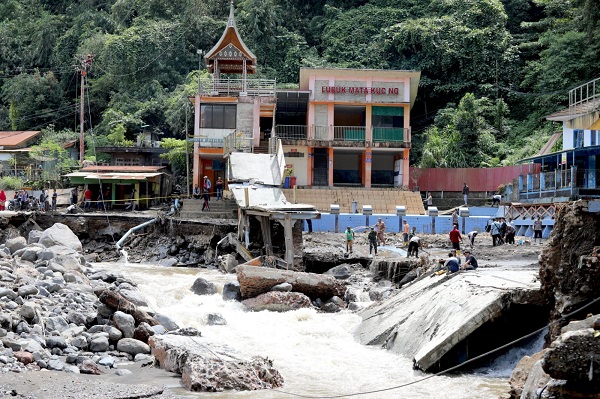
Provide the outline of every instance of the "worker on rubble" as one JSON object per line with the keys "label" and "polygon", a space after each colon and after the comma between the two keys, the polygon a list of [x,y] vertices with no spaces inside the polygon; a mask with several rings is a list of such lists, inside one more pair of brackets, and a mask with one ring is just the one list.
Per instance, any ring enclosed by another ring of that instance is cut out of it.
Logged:
{"label": "worker on rubble", "polygon": [[354,232],[351,228],[352,227],[348,226],[345,232],[346,242],[346,251],[347,253],[351,253],[353,252],[353,248]]}
{"label": "worker on rubble", "polygon": [[375,224],[376,232],[377,239],[378,245],[385,245],[385,239],[384,234],[386,227],[385,223],[382,220],[382,218],[378,218],[378,222]]}
{"label": "worker on rubble", "polygon": [[375,256],[377,256],[378,238],[378,233],[375,232],[374,228],[371,227],[369,233],[368,232],[369,251],[369,255],[370,257],[374,248]]}

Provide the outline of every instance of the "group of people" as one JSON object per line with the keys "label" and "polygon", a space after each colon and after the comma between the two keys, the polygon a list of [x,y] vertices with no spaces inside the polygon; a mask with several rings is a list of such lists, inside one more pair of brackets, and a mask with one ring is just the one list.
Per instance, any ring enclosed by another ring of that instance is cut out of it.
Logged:
{"label": "group of people", "polygon": [[490,222],[486,228],[491,235],[492,239],[493,246],[497,246],[505,244],[516,244],[514,239],[516,232],[515,228],[510,218],[508,220],[503,217],[497,217]]}
{"label": "group of people", "polygon": [[[196,200],[202,198],[203,202],[202,211],[210,211],[210,203],[209,203],[211,195],[212,183],[208,176],[204,176],[202,186],[202,190],[196,185],[193,190],[193,196]],[[224,182],[222,178],[218,177],[215,183],[216,200],[223,200],[223,194]]]}

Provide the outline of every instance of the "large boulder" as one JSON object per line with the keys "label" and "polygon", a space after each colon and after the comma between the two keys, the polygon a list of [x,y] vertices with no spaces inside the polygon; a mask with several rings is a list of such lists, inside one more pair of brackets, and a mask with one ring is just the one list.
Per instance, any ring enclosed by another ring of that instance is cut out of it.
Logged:
{"label": "large boulder", "polygon": [[[524,356],[515,367],[511,375],[509,382],[511,389],[511,396],[515,398],[520,398],[526,383],[529,381],[528,385],[531,390],[532,387],[534,391],[542,387],[547,382],[549,378],[539,381],[543,384],[540,386],[533,386],[533,376],[531,372],[534,367],[539,367],[538,362],[543,359],[544,355],[548,349],[545,349],[530,356]],[[542,370],[542,374],[546,375]]]}
{"label": "large boulder", "polygon": [[141,353],[144,354],[150,354],[150,347],[145,343],[136,339],[130,338],[124,338],[119,340],[117,344],[117,350],[130,354],[134,356]]}
{"label": "large boulder", "polygon": [[595,337],[594,330],[591,328],[582,330],[570,331],[563,334],[551,344],[550,350],[544,355],[543,370],[553,378],[560,380],[566,380],[572,383],[588,383],[591,381],[598,381],[600,378],[600,339]]}
{"label": "large boulder", "polygon": [[44,231],[40,237],[38,242],[46,247],[50,247],[56,245],[61,245],[76,251],[82,251],[82,245],[77,236],[73,233],[69,227],[61,223],[55,223],[54,225]]}
{"label": "large boulder", "polygon": [[251,298],[270,291],[272,287],[278,284],[286,282],[292,285],[293,291],[303,293],[312,299],[321,298],[329,298],[333,296],[338,296],[343,297],[346,289],[345,285],[332,276],[311,273],[297,272],[272,268],[243,265],[239,265],[236,269],[241,292],[243,298]]}
{"label": "large boulder", "polygon": [[17,251],[26,247],[27,243],[26,239],[23,237],[18,237],[7,240],[5,244],[8,249],[10,250],[11,254],[13,254]]}
{"label": "large boulder", "polygon": [[281,312],[286,311],[313,307],[309,297],[301,293],[295,292],[283,292],[273,291],[242,301],[246,308],[253,311],[263,311],[261,310],[277,311]]}
{"label": "large boulder", "polygon": [[225,390],[252,390],[277,388],[283,385],[283,378],[273,366],[272,361],[261,357],[256,357],[250,360],[242,359],[231,353],[227,349],[211,345],[211,350],[207,351],[205,346],[200,337],[191,337],[172,334],[150,336],[149,342],[154,356],[160,367],[168,371],[181,374],[183,385],[192,391],[218,392]]}
{"label": "large boulder", "polygon": [[211,295],[216,293],[216,290],[213,283],[210,282],[203,278],[197,278],[194,282],[191,288],[191,290],[194,294],[199,295]]}

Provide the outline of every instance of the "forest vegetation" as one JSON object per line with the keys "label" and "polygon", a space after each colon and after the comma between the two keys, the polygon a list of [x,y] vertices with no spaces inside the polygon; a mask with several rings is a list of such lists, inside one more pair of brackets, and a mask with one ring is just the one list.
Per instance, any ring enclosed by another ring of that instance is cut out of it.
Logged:
{"label": "forest vegetation", "polygon": [[[412,111],[413,147],[411,163],[429,167],[469,167],[506,165],[537,152],[558,126],[545,121],[543,117],[567,105],[569,89],[600,76],[600,2],[596,0],[240,0],[234,3],[238,28],[248,46],[258,57],[258,77],[276,79],[280,87],[293,87],[298,84],[299,67],[329,67],[421,70],[422,75],[416,103]],[[166,138],[183,139],[186,128],[186,110],[190,111],[187,97],[197,92],[198,48],[207,51],[218,41],[227,21],[230,0],[2,0],[0,10],[0,130],[51,130],[45,137],[66,137],[78,130],[79,67],[89,53],[94,59],[87,78],[86,112],[89,155],[93,145],[129,143],[144,129],[156,131]],[[176,140],[164,144],[177,149]],[[190,132],[194,118],[188,117]]]}

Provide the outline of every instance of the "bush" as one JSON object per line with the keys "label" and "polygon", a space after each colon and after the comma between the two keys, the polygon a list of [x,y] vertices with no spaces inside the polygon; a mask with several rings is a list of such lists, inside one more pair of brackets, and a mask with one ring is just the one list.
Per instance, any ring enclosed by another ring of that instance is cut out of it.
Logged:
{"label": "bush", "polygon": [[1,178],[0,179],[0,189],[14,190],[19,189],[23,186],[23,182],[21,178],[20,177],[12,176],[5,176]]}

